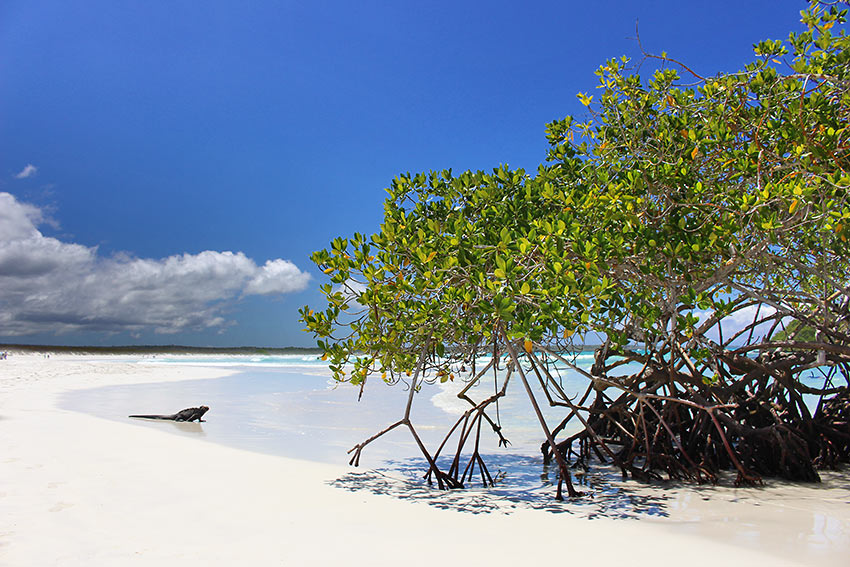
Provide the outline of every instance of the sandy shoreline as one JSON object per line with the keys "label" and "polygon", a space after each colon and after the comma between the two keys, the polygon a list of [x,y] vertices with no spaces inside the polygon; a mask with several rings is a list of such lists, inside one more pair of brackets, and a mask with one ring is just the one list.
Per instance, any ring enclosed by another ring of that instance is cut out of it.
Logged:
{"label": "sandy shoreline", "polygon": [[148,565],[181,558],[201,565],[257,564],[262,565],[419,565],[471,563],[501,565],[551,560],[559,553],[568,561],[592,561],[605,566],[604,554],[615,548],[634,565],[716,565],[721,556],[734,565],[767,560],[773,565],[846,565],[846,542],[850,504],[841,500],[832,502],[824,520],[841,539],[834,547],[827,541],[813,557],[788,556],[767,544],[776,510],[767,505],[757,548],[746,546],[746,534],[735,543],[692,534],[686,525],[658,521],[598,519],[590,520],[565,514],[554,515],[532,510],[473,515],[363,492],[346,492],[328,484],[348,472],[349,468],[253,453],[60,409],[56,398],[69,390],[109,385],[211,378],[230,374],[230,369],[187,366],[138,365],[132,357],[113,357],[17,355],[0,362],[0,565]]}

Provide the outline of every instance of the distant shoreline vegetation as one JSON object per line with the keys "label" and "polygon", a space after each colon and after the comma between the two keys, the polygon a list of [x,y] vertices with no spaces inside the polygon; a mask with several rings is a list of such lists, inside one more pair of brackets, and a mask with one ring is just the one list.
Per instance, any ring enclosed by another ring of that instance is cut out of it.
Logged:
{"label": "distant shoreline vegetation", "polygon": [[0,351],[32,353],[81,354],[116,354],[129,355],[140,354],[145,355],[168,354],[221,355],[268,355],[321,354],[321,350],[314,347],[200,347],[177,345],[143,345],[121,346],[72,346],[13,344],[0,344]]}

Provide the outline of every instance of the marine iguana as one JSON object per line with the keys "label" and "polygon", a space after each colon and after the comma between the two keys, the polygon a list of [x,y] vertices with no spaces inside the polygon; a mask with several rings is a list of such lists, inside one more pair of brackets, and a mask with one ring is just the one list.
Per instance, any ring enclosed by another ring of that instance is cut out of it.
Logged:
{"label": "marine iguana", "polygon": [[142,418],[149,419],[170,420],[180,422],[190,422],[196,420],[199,422],[206,421],[200,418],[209,410],[209,406],[201,406],[196,408],[188,408],[171,415],[130,415],[129,418]]}

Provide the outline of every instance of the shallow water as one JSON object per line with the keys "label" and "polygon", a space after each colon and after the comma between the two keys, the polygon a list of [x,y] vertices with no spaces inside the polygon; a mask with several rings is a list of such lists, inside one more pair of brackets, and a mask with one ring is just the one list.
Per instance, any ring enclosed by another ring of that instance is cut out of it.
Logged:
{"label": "shallow water", "polygon": [[[372,443],[363,452],[360,467],[330,482],[339,489],[380,493],[439,507],[475,513],[504,512],[525,508],[584,517],[634,518],[662,522],[674,533],[691,533],[734,544],[762,549],[799,562],[817,561],[824,565],[844,565],[835,557],[850,557],[850,473],[825,471],[821,485],[767,481],[765,488],[734,488],[728,478],[715,487],[682,486],[669,483],[648,484],[622,480],[617,471],[598,465],[574,478],[586,497],[561,503],[553,499],[557,473],[543,466],[539,450],[542,434],[519,382],[514,382],[500,405],[501,424],[512,445],[501,449],[490,431],[482,435],[482,452],[491,474],[498,480],[495,487],[485,489],[477,482],[469,482],[467,490],[442,492],[422,481],[427,466],[407,430],[401,428]],[[358,389],[347,384],[333,385],[321,366],[305,360],[285,364],[255,361],[249,366],[241,365],[242,372],[221,379],[114,386],[70,392],[61,400],[62,407],[122,422],[133,413],[168,413],[203,404],[211,407],[203,424],[131,420],[138,425],[254,451],[344,465],[350,448],[402,417],[408,393],[404,384],[388,387],[378,380],[370,382],[361,401],[357,401]],[[433,450],[466,406],[453,396],[460,384],[424,385],[415,397],[412,419],[428,448]],[[581,379],[567,375],[563,386],[571,395],[584,388]],[[471,392],[476,400],[492,394],[492,380]],[[545,409],[550,427],[561,412]],[[232,367],[232,358],[221,362]]]}
{"label": "shallow water", "polygon": [[[65,395],[61,403],[63,407],[109,419],[126,421],[129,414],[173,413],[183,408],[206,405],[211,408],[202,424],[132,419],[135,424],[260,452],[336,464],[348,462],[348,449],[404,416],[409,390],[405,383],[389,386],[378,380],[370,381],[358,402],[359,388],[346,384],[336,384],[327,375],[311,374],[282,367],[241,367],[242,372],[222,378],[151,384],[117,385],[71,392]],[[451,426],[468,405],[452,395],[461,386],[454,384],[423,384],[415,396],[411,417],[417,431],[429,447],[436,447]],[[510,395],[499,403],[499,414],[504,432],[511,442],[510,448],[499,448],[494,434],[485,430],[482,435],[482,449],[508,455],[538,455],[542,438],[539,426],[525,406],[529,403],[524,396]],[[373,443],[363,451],[361,465],[380,466],[388,460],[421,455],[407,430],[399,428]],[[492,386],[474,388],[469,395],[476,400],[492,394]]]}

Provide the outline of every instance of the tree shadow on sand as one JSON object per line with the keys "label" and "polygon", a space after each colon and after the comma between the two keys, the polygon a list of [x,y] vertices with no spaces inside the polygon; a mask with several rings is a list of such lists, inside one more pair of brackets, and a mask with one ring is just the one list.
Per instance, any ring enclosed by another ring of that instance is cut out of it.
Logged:
{"label": "tree shadow on sand", "polygon": [[[606,518],[667,517],[667,497],[660,491],[654,495],[637,494],[618,484],[621,478],[619,470],[601,466],[585,471],[574,471],[576,488],[585,493],[581,498],[558,501],[553,498],[557,477],[557,466],[547,466],[542,463],[542,458],[522,455],[487,455],[485,459],[492,471],[498,471],[494,476],[495,484],[491,487],[482,487],[481,482],[469,481],[465,489],[441,490],[423,480],[423,471],[429,469],[425,460],[417,458],[387,461],[382,467],[361,472],[350,472],[328,483],[332,486],[353,492],[363,491],[390,496],[403,500],[422,502],[435,507],[477,514],[486,513],[508,513],[521,509],[532,509],[555,513],[565,513],[588,518]],[[448,463],[440,462],[441,469]]]}

